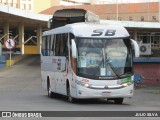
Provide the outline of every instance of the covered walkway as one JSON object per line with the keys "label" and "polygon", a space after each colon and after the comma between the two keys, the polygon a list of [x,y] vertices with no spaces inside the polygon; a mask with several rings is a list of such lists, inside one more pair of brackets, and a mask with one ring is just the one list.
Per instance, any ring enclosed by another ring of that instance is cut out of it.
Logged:
{"label": "covered walkway", "polygon": [[50,16],[48,15],[36,14],[28,12],[14,8],[5,5],[1,5],[0,3],[0,42],[2,43],[3,47],[3,51],[6,51],[4,44],[5,41],[10,38],[14,40],[16,44],[15,49],[12,50],[15,52],[17,52],[21,54],[38,54],[40,53],[42,37],[42,32],[47,29],[47,22],[50,18]]}

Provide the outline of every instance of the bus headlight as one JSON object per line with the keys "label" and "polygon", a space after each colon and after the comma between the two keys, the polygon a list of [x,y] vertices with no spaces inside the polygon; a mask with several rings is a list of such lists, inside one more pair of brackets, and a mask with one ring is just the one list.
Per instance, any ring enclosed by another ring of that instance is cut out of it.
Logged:
{"label": "bus headlight", "polygon": [[90,84],[86,83],[85,82],[84,87],[89,87],[89,85]]}
{"label": "bus headlight", "polygon": [[128,83],[121,84],[125,87],[129,86],[128,85]]}
{"label": "bus headlight", "polygon": [[78,81],[76,81],[77,84],[83,86],[87,88],[90,87],[90,84],[86,82]]}

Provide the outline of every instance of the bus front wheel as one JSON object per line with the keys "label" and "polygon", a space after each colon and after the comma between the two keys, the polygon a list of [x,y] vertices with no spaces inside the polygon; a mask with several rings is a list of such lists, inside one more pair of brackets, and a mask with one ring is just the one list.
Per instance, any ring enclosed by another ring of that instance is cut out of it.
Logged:
{"label": "bus front wheel", "polygon": [[68,85],[67,90],[67,98],[68,102],[73,103],[75,102],[75,98],[71,97],[70,91],[70,87]]}

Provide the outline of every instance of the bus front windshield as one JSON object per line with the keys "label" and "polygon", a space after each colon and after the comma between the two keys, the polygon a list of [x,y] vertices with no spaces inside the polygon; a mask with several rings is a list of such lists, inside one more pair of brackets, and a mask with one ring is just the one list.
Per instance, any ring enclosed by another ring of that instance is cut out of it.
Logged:
{"label": "bus front windshield", "polygon": [[120,39],[122,38],[116,39],[96,38],[82,38],[78,37],[76,40],[77,50],[78,55],[77,58],[77,73],[79,76],[94,79],[107,79],[107,78],[111,79],[115,79],[124,77],[132,74],[132,52],[130,39],[128,38]]}

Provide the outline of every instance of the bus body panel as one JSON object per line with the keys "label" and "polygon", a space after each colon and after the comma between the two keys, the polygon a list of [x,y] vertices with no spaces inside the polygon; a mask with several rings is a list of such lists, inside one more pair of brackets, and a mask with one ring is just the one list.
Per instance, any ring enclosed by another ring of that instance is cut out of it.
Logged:
{"label": "bus body panel", "polygon": [[[133,87],[133,75],[130,79],[130,84],[125,86],[121,86],[117,83],[121,82],[119,81],[124,79],[112,80],[95,80],[79,77],[77,76],[75,80],[76,84],[77,91],[77,95],[75,97],[73,94],[73,97],[80,98],[80,99],[89,98],[114,98],[121,97],[125,98],[128,97],[132,97],[133,95],[133,91],[134,93],[133,89],[134,85]],[[93,87],[88,87],[88,85],[95,86]],[[116,86],[120,86],[118,87],[116,89]],[[84,85],[87,84],[87,87]],[[110,87],[112,88],[109,88]]]}
{"label": "bus body panel", "polygon": [[119,89],[114,89],[116,90],[111,89],[101,90],[102,89],[98,90],[94,89],[90,89],[77,85],[78,90],[77,91],[77,97],[75,97],[80,99],[93,98],[131,98],[133,95],[133,84],[125,88]]}
{"label": "bus body panel", "polygon": [[66,58],[62,56],[44,56],[46,57],[41,56],[41,64],[42,78],[44,81],[42,82],[45,89],[48,89],[46,88],[47,84],[47,78],[49,78],[51,84],[51,88],[53,92],[55,92],[66,95],[66,78],[67,80],[66,75]]}
{"label": "bus body panel", "polygon": [[43,34],[43,36],[52,34],[65,33],[72,33],[76,36],[83,37],[88,37],[97,38],[95,37],[104,38],[116,38],[129,37],[129,34],[125,28],[120,26],[108,25],[109,24],[103,25],[98,24],[84,23],[75,23],[73,24],[69,24],[62,27],[57,28],[47,31],[46,30]]}

